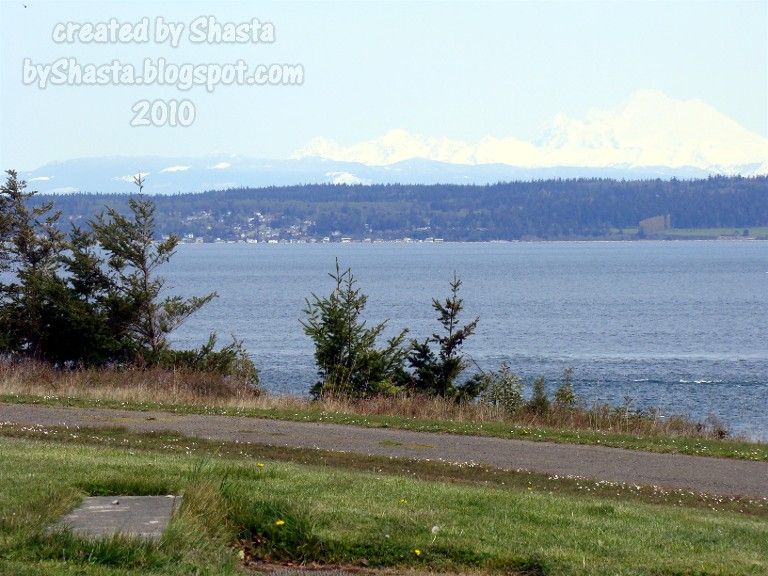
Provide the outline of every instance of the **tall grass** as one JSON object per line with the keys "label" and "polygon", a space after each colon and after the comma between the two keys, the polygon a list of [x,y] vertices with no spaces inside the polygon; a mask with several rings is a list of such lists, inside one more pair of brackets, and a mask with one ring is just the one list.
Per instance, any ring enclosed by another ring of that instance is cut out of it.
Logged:
{"label": "tall grass", "polygon": [[210,404],[229,403],[253,399],[259,395],[259,391],[246,386],[239,380],[216,373],[184,369],[169,369],[157,367],[91,368],[59,369],[45,363],[26,360],[15,362],[0,362],[0,393],[11,394],[57,395],[126,401],[190,404],[206,403]]}
{"label": "tall grass", "polygon": [[16,363],[0,362],[0,394],[74,398],[102,401],[265,411],[276,413],[343,414],[366,417],[371,416],[431,421],[445,421],[476,424],[501,423],[521,427],[593,431],[659,437],[723,438],[727,433],[725,426],[714,417],[699,423],[683,416],[663,415],[658,411],[634,411],[628,405],[613,407],[606,404],[597,404],[566,409],[554,407],[544,412],[523,407],[511,413],[498,406],[483,402],[457,403],[443,398],[414,395],[379,396],[366,399],[355,399],[327,396],[315,401],[303,396],[267,394],[248,388],[222,375],[189,370],[170,370],[158,368],[86,368],[71,370],[60,370],[43,363],[27,361]]}

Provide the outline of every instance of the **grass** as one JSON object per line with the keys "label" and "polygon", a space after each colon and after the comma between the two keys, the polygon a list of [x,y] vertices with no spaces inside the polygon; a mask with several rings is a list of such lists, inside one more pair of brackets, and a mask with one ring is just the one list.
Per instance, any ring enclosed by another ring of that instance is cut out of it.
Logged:
{"label": "grass", "polygon": [[[0,441],[0,574],[238,574],[242,568],[262,568],[262,562],[395,568],[399,570],[525,574],[768,574],[768,530],[763,501],[740,504],[748,511],[712,510],[673,494],[670,502],[652,501],[632,490],[603,486],[588,494],[575,486],[581,481],[507,472],[491,481],[484,470],[433,463],[394,463],[386,470],[387,459],[334,454],[335,461],[321,461],[327,454],[274,448],[197,442],[167,436],[129,434],[119,431],[24,430],[3,426]],[[184,493],[184,503],[163,539],[155,544],[118,538],[87,542],[66,533],[49,534],[45,528],[87,494],[123,494],[127,493]],[[308,463],[267,460],[262,452]]]}
{"label": "grass", "polygon": [[[519,470],[501,470],[468,462],[455,464],[431,461],[259,444],[213,441],[185,436],[174,432],[148,433],[131,432],[121,427],[72,429],[52,426],[26,426],[15,424],[0,424],[0,436],[11,438],[36,439],[70,444],[117,447],[127,449],[153,450],[190,455],[217,457],[252,458],[256,461],[275,460],[318,466],[326,466],[404,476],[426,480],[441,480],[467,484],[559,492],[575,495],[588,494],[637,502],[701,508],[709,510],[738,512],[768,519],[768,501],[744,497],[711,495],[687,490],[672,490],[654,486],[640,486],[636,484],[590,480],[578,477],[566,477]],[[96,484],[89,484],[90,495],[110,495]],[[132,493],[139,489],[128,484],[126,488]],[[157,493],[165,493],[159,487]]]}
{"label": "grass", "polygon": [[225,380],[199,373],[178,372],[156,369],[89,369],[61,371],[39,363],[27,362],[18,364],[0,363],[0,402],[59,406],[112,408],[130,410],[154,410],[185,414],[230,415],[296,421],[329,423],[529,440],[606,446],[665,453],[676,453],[764,461],[768,461],[768,444],[736,438],[718,438],[724,426],[716,421],[700,424],[679,416],[664,416],[658,413],[639,413],[626,409],[601,405],[570,411],[551,411],[544,415],[522,411],[510,416],[499,408],[483,403],[459,404],[439,398],[411,397],[381,397],[361,401],[327,398],[316,402],[304,397],[252,393],[241,387],[228,387]]}
{"label": "grass", "polygon": [[660,453],[673,453],[759,461],[768,461],[768,444],[735,439],[723,439],[677,434],[664,435],[657,431],[654,435],[595,429],[571,429],[533,425],[501,419],[480,421],[387,414],[356,412],[354,408],[320,403],[312,403],[307,400],[289,397],[267,397],[262,408],[250,403],[172,404],[160,402],[121,400],[104,397],[91,397],[87,394],[70,396],[17,394],[0,394],[0,402],[8,404],[22,404],[90,408],[105,408],[141,411],[162,411],[179,414],[199,414],[250,417],[292,421],[330,423],[373,428],[390,428],[426,432],[447,433],[562,443],[592,445],[639,450]]}

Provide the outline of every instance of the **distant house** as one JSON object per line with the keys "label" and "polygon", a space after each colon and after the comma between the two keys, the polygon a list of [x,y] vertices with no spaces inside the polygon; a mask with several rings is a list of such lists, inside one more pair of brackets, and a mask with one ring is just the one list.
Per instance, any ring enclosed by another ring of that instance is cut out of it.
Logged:
{"label": "distant house", "polygon": [[648,235],[656,234],[672,228],[670,214],[660,215],[644,219],[639,222],[639,229],[641,234]]}

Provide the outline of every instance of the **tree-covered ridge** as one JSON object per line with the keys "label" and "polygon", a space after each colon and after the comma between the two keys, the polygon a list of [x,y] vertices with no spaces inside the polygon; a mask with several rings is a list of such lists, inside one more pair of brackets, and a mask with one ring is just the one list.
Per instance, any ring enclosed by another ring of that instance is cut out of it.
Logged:
{"label": "tree-covered ridge", "polygon": [[[153,197],[157,206],[156,219],[158,233],[214,240],[240,240],[299,239],[348,236],[354,239],[441,238],[448,240],[509,240],[529,238],[559,239],[633,236],[640,220],[668,213],[675,228],[743,228],[768,226],[768,177],[757,177],[714,177],[698,180],[668,180],[620,181],[608,179],[565,179],[499,183],[491,185],[338,185],[324,184],[259,188],[236,188],[227,190]],[[83,222],[103,210],[105,202],[120,211],[127,210],[128,195],[69,194],[55,197],[56,206],[63,212],[63,221]],[[35,199],[42,203],[55,198],[41,195]]]}

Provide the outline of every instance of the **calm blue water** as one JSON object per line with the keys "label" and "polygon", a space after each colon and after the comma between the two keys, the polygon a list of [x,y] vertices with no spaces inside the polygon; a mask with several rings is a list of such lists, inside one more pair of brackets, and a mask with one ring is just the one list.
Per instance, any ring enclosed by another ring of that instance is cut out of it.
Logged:
{"label": "calm blue water", "polygon": [[574,367],[577,393],[588,402],[597,400],[620,404],[630,395],[637,407],[658,406],[665,413],[686,413],[698,419],[715,413],[735,430],[768,440],[768,242],[678,242],[624,242],[266,245],[184,245],[164,272],[176,293],[193,294],[216,290],[220,297],[186,323],[175,335],[177,345],[198,346],[210,331],[242,338],[259,366],[263,385],[275,392],[305,393],[314,380],[313,350],[299,323],[305,298],[311,293],[326,294],[333,288],[328,276],[337,255],[344,266],[351,266],[369,300],[366,316],[374,322],[389,317],[391,334],[406,325],[419,340],[437,328],[430,298],[445,296],[454,269],[462,277],[466,317],[481,316],[477,334],[469,340],[465,350],[481,368],[495,368],[504,359],[527,380],[543,373],[554,386],[564,367]]}

